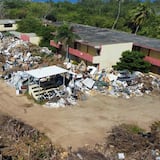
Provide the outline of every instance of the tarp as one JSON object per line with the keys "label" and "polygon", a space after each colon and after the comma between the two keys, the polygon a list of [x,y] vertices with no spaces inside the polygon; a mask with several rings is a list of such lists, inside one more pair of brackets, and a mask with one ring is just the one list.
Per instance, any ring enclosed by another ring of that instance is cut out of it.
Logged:
{"label": "tarp", "polygon": [[30,70],[25,72],[35,78],[39,79],[47,77],[54,75],[65,73],[66,73],[69,71],[67,70],[57,66],[48,66],[50,67],[46,67]]}

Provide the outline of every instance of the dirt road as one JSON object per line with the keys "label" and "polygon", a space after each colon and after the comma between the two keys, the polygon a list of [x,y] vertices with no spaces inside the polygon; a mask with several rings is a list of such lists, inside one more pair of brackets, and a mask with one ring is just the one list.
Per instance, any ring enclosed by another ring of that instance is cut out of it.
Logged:
{"label": "dirt road", "polygon": [[155,121],[160,120],[160,96],[151,96],[147,95],[142,97],[135,97],[130,99],[114,98],[107,96],[98,95],[91,97],[85,102],[79,102],[79,105],[72,107],[63,108],[55,109],[48,109],[36,104],[29,100],[24,96],[16,96],[15,90],[9,86],[4,82],[0,79],[0,112],[6,113],[20,119],[38,129],[43,132],[55,143],[61,144],[62,146],[66,147],[71,144],[75,148],[76,148],[86,144],[94,144],[103,141],[106,131],[110,130],[112,126],[117,125],[123,123],[132,123],[140,125],[143,128],[147,129],[151,123]]}

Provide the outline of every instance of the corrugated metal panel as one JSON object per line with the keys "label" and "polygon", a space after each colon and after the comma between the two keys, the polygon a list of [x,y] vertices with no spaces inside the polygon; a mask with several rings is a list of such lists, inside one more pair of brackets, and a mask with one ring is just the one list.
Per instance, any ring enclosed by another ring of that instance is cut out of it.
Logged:
{"label": "corrugated metal panel", "polygon": [[69,71],[65,69],[54,65],[55,66],[51,66],[40,68],[35,69],[27,71],[26,72],[26,73],[32,76],[33,77],[34,77],[38,79],[51,76],[54,75],[65,73],[66,73]]}

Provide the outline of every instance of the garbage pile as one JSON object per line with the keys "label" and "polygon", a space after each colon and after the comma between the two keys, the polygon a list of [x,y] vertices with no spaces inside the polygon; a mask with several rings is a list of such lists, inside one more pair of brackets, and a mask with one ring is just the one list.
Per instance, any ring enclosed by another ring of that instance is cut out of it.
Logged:
{"label": "garbage pile", "polygon": [[[75,84],[78,87],[82,90],[88,92],[86,93],[90,94],[90,90],[102,93],[105,95],[107,95],[115,97],[123,97],[127,99],[134,96],[141,96],[145,94],[157,93],[158,95],[160,92],[160,78],[157,77],[149,74],[144,74],[140,72],[136,71],[132,73],[126,70],[122,71],[115,71],[111,69],[105,70],[104,68],[102,71],[98,72],[97,68],[93,66],[90,66],[86,67],[85,72],[80,72],[81,77],[80,80],[76,81]],[[74,66],[70,65],[67,64],[67,68],[68,67],[73,71],[78,73],[80,73],[76,71],[78,70],[74,64]]]}
{"label": "garbage pile", "polygon": [[[0,48],[0,61],[1,73],[2,73],[1,77],[5,80],[8,85],[16,88],[16,94],[23,93],[27,90],[30,79],[30,77],[24,72],[27,70],[34,69],[39,67],[42,60],[43,59],[39,56],[34,56],[32,55],[37,55],[39,54],[34,54],[34,52],[49,55],[53,53],[46,47],[43,47],[43,48],[33,45],[32,46],[29,42],[25,42],[19,39],[12,36],[3,36],[3,34],[1,35]],[[42,101],[47,102],[45,106],[52,108],[55,107],[62,107],[70,105],[75,105],[76,103],[76,99],[83,97],[82,99],[84,99],[84,94],[75,87],[73,92],[72,92],[70,88],[66,86],[64,89],[60,88],[55,89],[48,92],[44,92],[44,93],[40,95],[39,100]],[[33,82],[36,81],[37,80],[33,80]]]}
{"label": "garbage pile", "polygon": [[[44,53],[48,55],[52,54],[52,51],[50,50],[46,47],[42,47],[36,46],[28,42],[20,40],[21,39],[16,38],[13,36],[0,36],[2,37],[0,43],[0,59],[2,71],[17,70],[28,70],[32,68],[37,68],[41,62],[41,56],[38,56],[38,53]],[[36,54],[35,56],[33,55]],[[3,61],[2,59],[3,56]]]}
{"label": "garbage pile", "polygon": [[27,70],[33,65],[38,63],[41,57],[32,57],[29,46],[28,47],[27,42],[21,41],[23,40],[15,39],[10,37],[6,37],[8,38],[3,39],[3,44],[1,49],[1,53],[4,57],[5,55],[6,62],[3,66],[3,71],[9,70],[13,68],[14,67],[16,67],[20,69]]}
{"label": "garbage pile", "polygon": [[[131,74],[124,77],[124,75],[120,72],[116,75],[117,77],[116,79],[109,82],[109,87],[105,92],[106,94],[118,97],[123,97],[128,99],[129,98],[135,96],[141,96],[144,94],[150,94],[151,92],[155,92],[160,93],[160,79],[154,76],[147,74],[143,74],[139,72],[135,72]],[[110,75],[109,73],[109,75],[108,78]]]}
{"label": "garbage pile", "polygon": [[50,55],[48,54],[52,54],[52,51],[50,50],[46,47],[42,47],[40,50],[40,53],[44,53]]}
{"label": "garbage pile", "polygon": [[[138,72],[131,73],[126,70],[122,71],[115,71],[111,69],[104,69],[100,71],[94,66],[87,66],[83,61],[77,65],[73,65],[72,63],[64,63],[65,67],[69,70],[71,76],[67,78],[67,84],[61,88],[56,89],[52,90],[47,90],[47,92],[43,92],[39,97],[39,101],[40,100],[47,102],[45,106],[51,108],[57,108],[61,106],[75,105],[77,99],[82,100],[87,99],[87,95],[97,94],[99,93],[115,97],[122,97],[127,99],[134,96],[141,96],[145,94],[149,94],[153,93],[160,94],[160,78],[154,76],[149,74],[145,74]],[[46,47],[41,48],[37,46],[33,46],[29,43],[18,39],[12,36],[3,36],[2,34],[0,44],[0,62],[3,75],[2,76],[7,82],[11,86],[15,88],[20,91],[24,88],[27,88],[28,82],[30,77],[24,72],[26,70],[38,68],[42,60],[41,56],[32,56],[33,52],[46,53],[48,56],[52,52]]]}
{"label": "garbage pile", "polygon": [[73,106],[77,104],[77,100],[86,100],[87,98],[87,96],[85,92],[82,92],[80,88],[79,88],[75,85],[74,87],[70,86],[72,82],[71,80],[68,85],[63,85],[57,88],[54,88],[54,89],[47,92],[44,92],[46,93],[40,95],[40,100],[44,101],[48,100],[47,101],[44,106],[48,108],[56,108],[68,106]]}
{"label": "garbage pile", "polygon": [[152,75],[148,74],[143,74],[139,72],[130,73],[127,71],[110,71],[102,70],[100,73],[94,66],[89,66],[86,72],[80,72],[74,73],[76,72],[69,71],[65,78],[65,84],[63,84],[63,78],[61,75],[57,75],[54,77],[50,77],[49,80],[42,81],[39,86],[39,82],[35,79],[30,79],[29,75],[26,74],[26,72],[20,71],[14,72],[6,75],[4,78],[10,86],[14,87],[20,92],[24,89],[28,87],[28,83],[33,84],[33,89],[34,87],[33,93],[29,94],[35,97],[34,92],[38,97],[34,99],[37,99],[42,102],[45,102],[45,107],[52,108],[56,108],[68,106],[77,104],[77,100],[86,100],[88,95],[96,94],[100,93],[106,95],[117,97],[122,97],[127,99],[134,96],[141,96],[145,94],[149,94],[153,93],[160,94],[160,79]]}
{"label": "garbage pile", "polygon": [[9,86],[16,88],[16,90],[22,90],[22,87],[23,89],[25,85],[27,88],[28,83],[29,75],[22,71],[16,71],[18,72],[9,73],[11,74],[6,74],[4,77],[4,79]]}
{"label": "garbage pile", "polygon": [[76,101],[77,100],[73,97],[67,97],[63,98],[61,97],[55,96],[52,100],[48,101],[44,106],[48,108],[56,108],[68,106],[72,105],[73,106],[77,104]]}

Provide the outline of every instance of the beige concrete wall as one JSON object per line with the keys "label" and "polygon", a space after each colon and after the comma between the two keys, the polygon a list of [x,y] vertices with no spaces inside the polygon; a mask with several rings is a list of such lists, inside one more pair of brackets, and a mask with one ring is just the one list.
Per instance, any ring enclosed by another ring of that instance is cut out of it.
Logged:
{"label": "beige concrete wall", "polygon": [[30,37],[30,40],[29,40],[32,44],[39,45],[39,43],[41,39],[42,38],[37,36],[35,37]]}
{"label": "beige concrete wall", "polygon": [[108,45],[104,45],[100,46],[102,47],[101,49],[100,56],[94,56],[93,59],[93,64],[100,64],[99,67],[100,70],[104,68],[104,69],[109,68],[111,68],[113,64],[114,65],[115,65],[117,61],[118,62],[120,57],[121,57],[122,52],[129,50],[131,51],[132,49],[133,43],[131,42],[127,43],[123,43],[115,44]]}
{"label": "beige concrete wall", "polygon": [[17,24],[13,24],[12,27],[4,27],[4,23],[3,25],[0,25],[0,31],[10,31],[18,29],[17,28]]}

